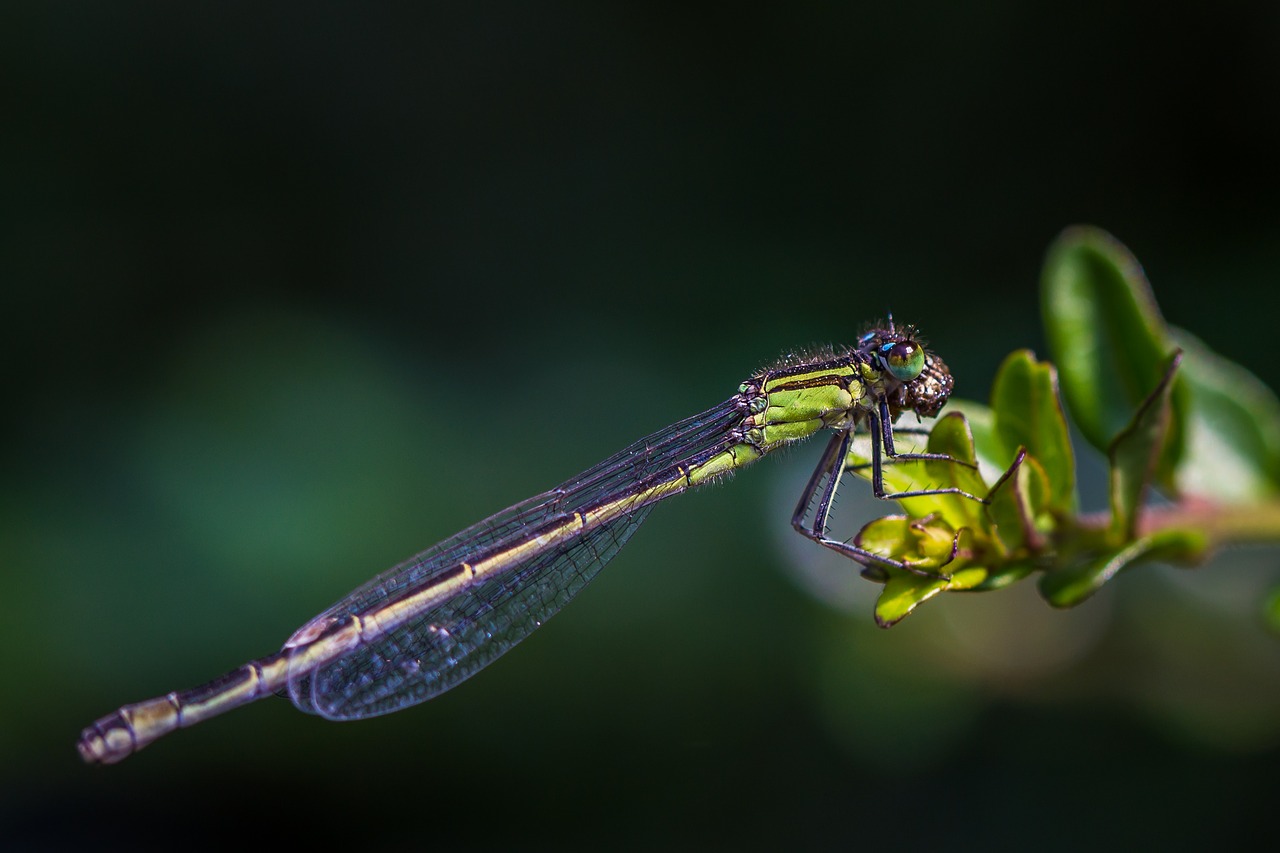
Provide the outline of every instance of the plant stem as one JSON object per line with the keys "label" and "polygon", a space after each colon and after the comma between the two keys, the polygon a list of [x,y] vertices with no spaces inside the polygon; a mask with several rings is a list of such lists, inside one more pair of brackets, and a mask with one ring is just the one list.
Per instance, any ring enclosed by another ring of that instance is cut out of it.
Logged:
{"label": "plant stem", "polygon": [[[1145,508],[1139,517],[1137,533],[1140,537],[1172,529],[1197,530],[1208,536],[1210,546],[1214,548],[1229,544],[1263,543],[1280,544],[1280,502],[1272,501],[1249,504],[1227,504],[1191,497],[1172,505]],[[1092,513],[1079,516],[1075,525],[1078,533],[1089,538],[1104,535],[1110,523],[1110,513]]]}

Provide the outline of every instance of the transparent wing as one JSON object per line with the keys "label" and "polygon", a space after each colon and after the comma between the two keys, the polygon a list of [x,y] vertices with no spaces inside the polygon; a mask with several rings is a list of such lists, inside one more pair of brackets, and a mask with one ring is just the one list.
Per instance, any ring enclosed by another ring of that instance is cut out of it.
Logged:
{"label": "transparent wing", "polygon": [[337,720],[359,719],[391,712],[430,699],[462,682],[524,639],[578,593],[621,548],[650,511],[650,505],[594,530],[559,552],[543,554],[499,577],[480,583],[470,590],[425,612],[422,616],[365,645],[361,645],[339,659],[289,682],[289,697],[300,710]]}
{"label": "transparent wing", "polygon": [[[288,694],[298,709],[336,719],[352,719],[386,713],[430,698],[466,679],[527,636],[568,601],[613,557],[646,516],[653,503],[639,498],[630,513],[563,542],[559,547],[514,564],[500,576],[486,577],[390,631],[315,669],[300,669],[289,677]],[[343,622],[436,583],[462,563],[504,550],[528,537],[528,531],[571,517],[573,513],[613,501],[675,475],[676,467],[702,461],[734,443],[733,429],[740,423],[743,412],[733,399],[640,440],[557,488],[516,505],[474,525],[362,585],[297,631],[285,647],[296,646],[334,622]]]}
{"label": "transparent wing", "polygon": [[463,561],[487,551],[503,549],[528,531],[561,516],[599,504],[642,485],[647,481],[657,481],[680,464],[687,464],[715,454],[732,443],[728,433],[740,423],[743,414],[733,398],[722,404],[645,437],[556,488],[523,501],[473,525],[366,582],[299,629],[295,637],[306,633],[316,624],[341,621],[415,589],[428,585]]}

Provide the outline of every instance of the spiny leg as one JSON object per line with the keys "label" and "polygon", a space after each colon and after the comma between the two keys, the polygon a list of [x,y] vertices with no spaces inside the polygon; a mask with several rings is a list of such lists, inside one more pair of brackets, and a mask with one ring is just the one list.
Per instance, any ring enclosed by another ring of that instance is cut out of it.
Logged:
{"label": "spiny leg", "polygon": [[[955,494],[982,503],[986,500],[957,487],[914,490],[891,493],[885,491],[883,480],[883,464],[902,461],[946,461],[972,468],[977,466],[946,454],[932,453],[896,453],[893,440],[894,431],[886,400],[880,400],[878,410],[868,410],[869,431],[871,435],[872,459],[871,463],[873,492],[878,499],[891,500],[947,494]],[[868,466],[864,465],[850,466],[851,470]],[[882,444],[886,458],[882,458],[881,449]]]}
{"label": "spiny leg", "polygon": [[[826,536],[826,527],[844,465],[852,440],[853,428],[851,427],[832,437],[797,504],[791,520],[793,528],[806,537],[851,559],[868,568],[886,566],[911,572],[929,578],[950,579],[949,575],[916,567],[909,563],[884,556],[844,541],[834,539]],[[814,498],[825,479],[825,484],[811,524],[806,524],[805,519]]]}
{"label": "spiny leg", "polygon": [[[847,452],[848,432],[841,432],[832,436],[808,482],[797,504],[792,517],[792,525],[798,531],[811,538],[824,535],[838,482],[843,472],[840,461]],[[826,478],[826,485],[812,524],[806,527],[804,519],[807,515],[819,485]]]}

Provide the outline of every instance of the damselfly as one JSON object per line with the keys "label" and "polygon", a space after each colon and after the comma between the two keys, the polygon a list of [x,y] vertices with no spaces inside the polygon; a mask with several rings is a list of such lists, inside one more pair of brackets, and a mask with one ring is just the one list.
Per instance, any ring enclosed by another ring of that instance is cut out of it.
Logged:
{"label": "damselfly", "polygon": [[955,487],[887,493],[882,466],[900,460],[949,460],[942,454],[896,452],[893,425],[903,411],[934,418],[950,396],[954,381],[943,361],[926,349],[911,328],[897,329],[891,319],[862,335],[853,347],[789,357],[749,378],[727,401],[640,440],[569,481],[485,519],[364,584],[294,633],[277,653],[246,664],[203,686],[123,707],[83,730],[77,748],[88,762],[116,763],[163,735],[273,693],[287,694],[297,709],[333,720],[359,719],[387,713],[430,699],[473,675],[531,633],[573,597],[616,554],[658,501],[724,476],[785,445],[830,428],[835,432],[793,514],[792,524],[800,533],[867,566],[925,571],[827,535],[827,521],[841,476],[848,468],[854,432],[862,426],[870,436],[870,479],[876,496],[888,500],[947,492],[979,499]]}

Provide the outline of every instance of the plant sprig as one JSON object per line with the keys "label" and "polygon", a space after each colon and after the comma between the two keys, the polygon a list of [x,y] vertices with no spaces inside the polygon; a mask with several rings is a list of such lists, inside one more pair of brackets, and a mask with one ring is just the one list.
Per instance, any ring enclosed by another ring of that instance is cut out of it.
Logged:
{"label": "plant sprig", "polygon": [[[1077,227],[1066,230],[1049,249],[1041,282],[1043,316],[1054,367],[1025,350],[1012,353],[998,370],[988,404],[957,400],[929,433],[928,450],[959,461],[909,461],[884,467],[887,487],[904,490],[924,481],[935,487],[956,487],[987,500],[983,504],[951,494],[902,499],[904,513],[870,521],[855,537],[857,545],[934,574],[871,567],[863,575],[885,584],[874,611],[877,622],[888,628],[940,591],[993,591],[1038,571],[1041,595],[1056,608],[1078,605],[1124,569],[1152,560],[1194,566],[1224,544],[1247,541],[1280,542],[1280,400],[1248,370],[1215,354],[1190,335],[1165,324],[1141,266],[1124,245],[1098,228]],[[1107,511],[1082,515],[1076,506],[1075,457],[1066,411],[1087,443],[1107,456],[1111,499]],[[856,444],[846,464],[865,474],[869,450]],[[1280,628],[1280,594],[1276,592],[1264,607],[1270,622]],[[1169,500],[1154,506],[1148,499],[1153,489]]]}

